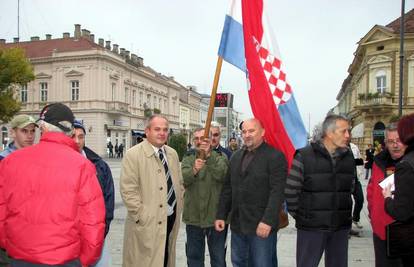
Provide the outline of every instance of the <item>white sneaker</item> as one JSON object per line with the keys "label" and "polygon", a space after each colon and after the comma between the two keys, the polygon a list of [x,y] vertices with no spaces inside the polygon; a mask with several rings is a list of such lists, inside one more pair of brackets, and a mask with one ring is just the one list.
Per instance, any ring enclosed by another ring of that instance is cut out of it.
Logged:
{"label": "white sneaker", "polygon": [[357,228],[362,229],[363,227],[361,223],[356,221],[353,221],[353,223]]}

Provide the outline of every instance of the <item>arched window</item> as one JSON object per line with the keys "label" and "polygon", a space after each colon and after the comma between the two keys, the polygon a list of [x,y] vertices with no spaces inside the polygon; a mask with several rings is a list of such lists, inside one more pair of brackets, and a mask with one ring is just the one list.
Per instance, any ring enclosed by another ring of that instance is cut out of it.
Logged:
{"label": "arched window", "polygon": [[386,72],[383,70],[378,70],[376,74],[376,91],[381,94],[385,92],[386,90]]}

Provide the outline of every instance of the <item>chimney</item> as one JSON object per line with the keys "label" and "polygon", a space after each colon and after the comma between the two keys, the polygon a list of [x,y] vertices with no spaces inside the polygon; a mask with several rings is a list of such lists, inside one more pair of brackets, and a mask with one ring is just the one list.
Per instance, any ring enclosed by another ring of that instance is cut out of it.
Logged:
{"label": "chimney", "polygon": [[142,57],[138,57],[138,66],[142,67],[143,66],[144,66],[143,62],[143,58]]}
{"label": "chimney", "polygon": [[131,58],[130,57],[130,51],[126,50],[125,53],[126,60],[127,59]]}
{"label": "chimney", "polygon": [[79,39],[81,36],[81,25],[79,24],[75,24],[75,28],[74,35],[75,39]]}
{"label": "chimney", "polygon": [[14,37],[13,40],[14,43],[18,43],[19,42],[19,38],[18,37]]}
{"label": "chimney", "polygon": [[133,64],[138,64],[138,56],[137,55],[132,53],[131,56],[131,60]]}
{"label": "chimney", "polygon": [[46,34],[46,40],[51,40],[52,36],[51,34]]}
{"label": "chimney", "polygon": [[98,44],[103,47],[104,47],[104,39],[103,38],[99,38],[98,40]]}
{"label": "chimney", "polygon": [[90,31],[86,29],[82,29],[81,31],[82,33],[82,37],[90,38],[89,37],[90,35]]}
{"label": "chimney", "polygon": [[4,39],[0,39],[0,44],[5,44],[6,42],[6,40]]}
{"label": "chimney", "polygon": [[35,37],[31,37],[31,41],[38,41],[41,39],[37,36],[33,36]]}
{"label": "chimney", "polygon": [[94,44],[95,42],[95,35],[94,34],[90,34],[90,39]]}
{"label": "chimney", "polygon": [[109,50],[111,49],[111,41],[106,41],[106,43],[105,48]]}
{"label": "chimney", "polygon": [[68,32],[64,32],[63,34],[63,38],[66,39],[70,38],[70,33]]}
{"label": "chimney", "polygon": [[120,54],[123,58],[125,54],[125,48],[120,48]]}
{"label": "chimney", "polygon": [[112,52],[119,54],[117,53],[119,53],[118,49],[119,45],[117,44],[113,44],[113,47]]}

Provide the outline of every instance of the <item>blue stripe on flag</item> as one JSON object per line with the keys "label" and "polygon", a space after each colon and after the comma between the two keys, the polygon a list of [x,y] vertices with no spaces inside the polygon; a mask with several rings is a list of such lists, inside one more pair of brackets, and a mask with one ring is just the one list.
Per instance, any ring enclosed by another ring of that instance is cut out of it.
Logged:
{"label": "blue stripe on flag", "polygon": [[220,56],[226,61],[240,69],[245,72],[246,72],[245,52],[244,48],[243,29],[242,25],[230,16],[226,15],[225,21],[221,38],[218,54]]}
{"label": "blue stripe on flag", "polygon": [[302,119],[298,110],[296,102],[293,94],[290,99],[284,104],[279,106],[278,110],[286,130],[295,148],[295,149],[299,149],[307,145],[307,133],[303,123]]}

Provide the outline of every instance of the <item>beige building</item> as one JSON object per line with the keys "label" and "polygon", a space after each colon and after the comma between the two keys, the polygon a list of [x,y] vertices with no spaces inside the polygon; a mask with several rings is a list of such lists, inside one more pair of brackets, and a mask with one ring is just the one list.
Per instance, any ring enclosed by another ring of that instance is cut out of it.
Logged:
{"label": "beige building", "polygon": [[[385,26],[376,25],[360,40],[352,62],[348,70],[348,76],[345,80],[337,96],[338,103],[333,112],[346,115],[351,118],[353,129],[353,141],[365,150],[367,144],[374,143],[374,141],[383,142],[385,126],[398,115],[399,91],[399,80],[400,24],[401,20],[397,19]],[[403,86],[403,114],[414,112],[414,10],[410,10],[405,17],[404,75]]]}
{"label": "beige building", "polygon": [[[101,155],[105,155],[107,144],[110,140],[113,145],[123,143],[127,149],[136,143],[136,137],[144,132],[144,118],[153,112],[159,112],[168,118],[173,131],[180,131],[180,95],[182,91],[190,95],[187,103],[189,107],[189,126],[197,124],[197,100],[199,107],[201,97],[193,97],[189,89],[177,82],[171,77],[167,77],[144,65],[142,58],[108,41],[101,39],[96,44],[94,35],[77,24],[73,36],[64,32],[62,38],[54,39],[47,34],[45,40],[38,37],[32,37],[30,41],[22,42],[16,39],[11,43],[6,43],[5,39],[0,39],[0,48],[20,47],[24,49],[34,68],[35,80],[21,88],[17,88],[17,96],[22,103],[21,113],[26,113],[37,117],[41,109],[47,104],[57,102],[65,103],[74,111],[76,118],[83,121],[87,131],[86,144]],[[0,125],[2,143],[7,141],[8,125]]]}

